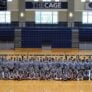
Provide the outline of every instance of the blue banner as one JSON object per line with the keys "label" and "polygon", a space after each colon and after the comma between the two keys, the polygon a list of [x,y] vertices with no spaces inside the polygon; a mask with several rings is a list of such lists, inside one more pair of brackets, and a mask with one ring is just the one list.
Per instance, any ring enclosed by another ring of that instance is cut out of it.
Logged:
{"label": "blue banner", "polygon": [[0,0],[0,11],[7,10],[7,0]]}
{"label": "blue banner", "polygon": [[25,6],[27,10],[28,9],[67,9],[68,7],[68,2],[26,2]]}

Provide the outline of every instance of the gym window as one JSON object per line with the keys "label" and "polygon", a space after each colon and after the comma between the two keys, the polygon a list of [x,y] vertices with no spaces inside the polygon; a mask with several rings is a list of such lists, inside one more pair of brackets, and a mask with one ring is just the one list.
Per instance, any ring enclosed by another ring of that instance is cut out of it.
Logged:
{"label": "gym window", "polygon": [[0,11],[0,23],[11,23],[11,12],[9,11]]}
{"label": "gym window", "polygon": [[[49,2],[54,1],[52,0],[40,0],[44,2]],[[59,2],[61,0],[53,0],[56,2]],[[35,0],[33,1],[38,1],[39,3],[39,0]]]}
{"label": "gym window", "polygon": [[[80,1],[83,2],[87,2],[88,0],[82,0]],[[90,0],[88,1],[91,2],[92,2],[92,0]]]}
{"label": "gym window", "polygon": [[58,22],[58,12],[44,11],[46,12],[42,11],[39,11],[35,12],[35,20],[36,24],[57,24]]}
{"label": "gym window", "polygon": [[82,20],[83,24],[92,24],[92,11],[84,11],[82,15]]}
{"label": "gym window", "polygon": [[12,0],[7,0],[8,2],[12,2]]}

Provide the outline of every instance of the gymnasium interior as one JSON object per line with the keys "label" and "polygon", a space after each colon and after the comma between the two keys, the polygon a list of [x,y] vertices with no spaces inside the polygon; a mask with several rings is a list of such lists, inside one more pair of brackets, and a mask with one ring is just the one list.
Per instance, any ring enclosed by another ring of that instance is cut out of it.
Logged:
{"label": "gymnasium interior", "polygon": [[92,58],[92,0],[0,0],[0,92],[92,92]]}

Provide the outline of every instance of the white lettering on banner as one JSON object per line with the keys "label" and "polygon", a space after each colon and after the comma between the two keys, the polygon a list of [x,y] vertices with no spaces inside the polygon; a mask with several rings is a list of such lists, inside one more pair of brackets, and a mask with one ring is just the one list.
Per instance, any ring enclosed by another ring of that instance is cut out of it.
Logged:
{"label": "white lettering on banner", "polygon": [[26,2],[26,9],[67,9],[68,7],[68,2]]}
{"label": "white lettering on banner", "polygon": [[45,3],[44,7],[47,8],[48,8],[48,3]]}
{"label": "white lettering on banner", "polygon": [[60,8],[61,8],[61,3],[44,3],[43,7],[46,8],[57,8],[55,9]]}

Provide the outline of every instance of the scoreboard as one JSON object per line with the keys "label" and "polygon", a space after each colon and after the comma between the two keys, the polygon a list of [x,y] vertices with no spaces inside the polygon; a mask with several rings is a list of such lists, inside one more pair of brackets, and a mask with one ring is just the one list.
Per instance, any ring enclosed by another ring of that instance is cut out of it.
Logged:
{"label": "scoreboard", "polygon": [[0,11],[8,10],[7,9],[7,0],[0,0]]}

